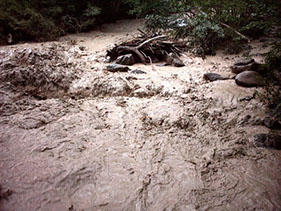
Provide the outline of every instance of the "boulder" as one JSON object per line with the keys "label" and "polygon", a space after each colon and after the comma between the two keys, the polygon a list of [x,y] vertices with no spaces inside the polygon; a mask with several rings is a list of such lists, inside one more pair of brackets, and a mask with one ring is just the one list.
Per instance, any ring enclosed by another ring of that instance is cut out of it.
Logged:
{"label": "boulder", "polygon": [[255,62],[255,60],[251,58],[247,59],[244,59],[238,60],[233,64],[236,66],[244,66]]}
{"label": "boulder", "polygon": [[220,75],[216,73],[205,73],[203,77],[205,80],[213,82],[211,81],[224,80],[226,79]]}
{"label": "boulder", "polygon": [[264,78],[258,73],[254,71],[244,71],[236,76],[235,79],[236,84],[240,86],[249,87],[264,86],[265,82],[265,78]]}
{"label": "boulder", "polygon": [[254,144],[258,147],[269,148],[276,149],[280,150],[281,148],[281,135],[275,134],[258,134],[254,136]]}
{"label": "boulder", "polygon": [[126,65],[114,64],[110,64],[108,65],[103,69],[106,70],[110,72],[127,72],[129,71],[129,67],[125,66]]}
{"label": "boulder", "polygon": [[245,71],[258,71],[260,64],[256,63],[254,59],[241,59],[243,60],[239,60],[234,63],[234,65],[230,67],[232,72],[233,73],[238,74]]}
{"label": "boulder", "polygon": [[235,65],[231,66],[231,69],[232,73],[238,74],[245,71],[258,71],[259,64],[255,62],[253,63],[252,63],[245,65]]}
{"label": "boulder", "polygon": [[131,54],[125,54],[127,55],[122,55],[118,57],[115,61],[116,64],[127,65],[132,65],[136,63],[136,61],[133,55]]}

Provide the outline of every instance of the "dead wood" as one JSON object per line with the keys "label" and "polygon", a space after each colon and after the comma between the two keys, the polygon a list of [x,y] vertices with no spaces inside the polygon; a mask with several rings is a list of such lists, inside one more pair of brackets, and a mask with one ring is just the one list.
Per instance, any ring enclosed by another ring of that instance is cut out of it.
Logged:
{"label": "dead wood", "polygon": [[107,52],[107,54],[110,58],[111,62],[117,59],[119,56],[127,54],[133,54],[137,62],[140,62],[144,64],[155,62],[159,62],[164,61],[169,53],[174,53],[179,56],[182,51],[186,46],[183,44],[178,43],[173,40],[169,39],[167,35],[160,35],[156,36],[150,37],[145,36],[145,38],[137,38],[129,42],[123,43],[117,46]]}

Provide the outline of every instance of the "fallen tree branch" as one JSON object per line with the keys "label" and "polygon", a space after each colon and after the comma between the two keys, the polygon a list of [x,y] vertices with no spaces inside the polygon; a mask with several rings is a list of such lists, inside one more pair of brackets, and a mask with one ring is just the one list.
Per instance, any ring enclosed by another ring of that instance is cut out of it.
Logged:
{"label": "fallen tree branch", "polygon": [[246,39],[249,43],[250,41],[251,40],[244,35],[239,32],[228,25],[224,23],[221,23],[222,25],[232,30],[238,35],[244,39]]}
{"label": "fallen tree branch", "polygon": [[147,40],[135,47],[129,46],[120,46],[119,45],[118,50],[123,50],[131,52],[137,55],[141,61],[142,63],[147,64],[146,60],[142,53],[141,54],[140,49],[149,43],[155,40],[167,37],[166,35],[161,35],[159,36],[158,36],[151,38]]}
{"label": "fallen tree branch", "polygon": [[157,36],[147,40],[142,43],[135,48],[139,49],[143,47],[143,46],[155,40],[167,37],[166,35],[159,35],[161,36]]}

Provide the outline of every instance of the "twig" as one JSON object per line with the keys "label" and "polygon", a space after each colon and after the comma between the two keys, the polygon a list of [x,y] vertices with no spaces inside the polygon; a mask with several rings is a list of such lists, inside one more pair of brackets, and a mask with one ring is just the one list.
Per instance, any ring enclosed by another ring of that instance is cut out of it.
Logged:
{"label": "twig", "polygon": [[251,42],[249,38],[248,38],[244,35],[239,32],[228,25],[224,23],[221,23],[222,25],[234,31],[236,34],[245,39],[250,43]]}
{"label": "twig", "polygon": [[151,57],[148,56],[152,69],[152,71],[155,71],[155,69],[153,65]]}
{"label": "twig", "polygon": [[144,35],[147,36],[149,35],[140,29],[136,29]]}

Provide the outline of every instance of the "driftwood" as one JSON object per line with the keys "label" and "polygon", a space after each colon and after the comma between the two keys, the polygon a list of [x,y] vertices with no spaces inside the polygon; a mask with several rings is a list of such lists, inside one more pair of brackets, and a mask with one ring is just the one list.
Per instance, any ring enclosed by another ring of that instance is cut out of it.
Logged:
{"label": "driftwood", "polygon": [[174,41],[169,39],[167,35],[162,35],[154,36],[150,37],[144,34],[143,38],[138,38],[130,42],[123,43],[115,47],[107,52],[107,56],[109,56],[111,61],[117,60],[117,57],[127,54],[133,54],[137,62],[140,62],[144,64],[148,64],[148,63],[165,61],[168,54],[173,53],[179,56],[180,52],[186,47],[185,44],[178,43]]}

